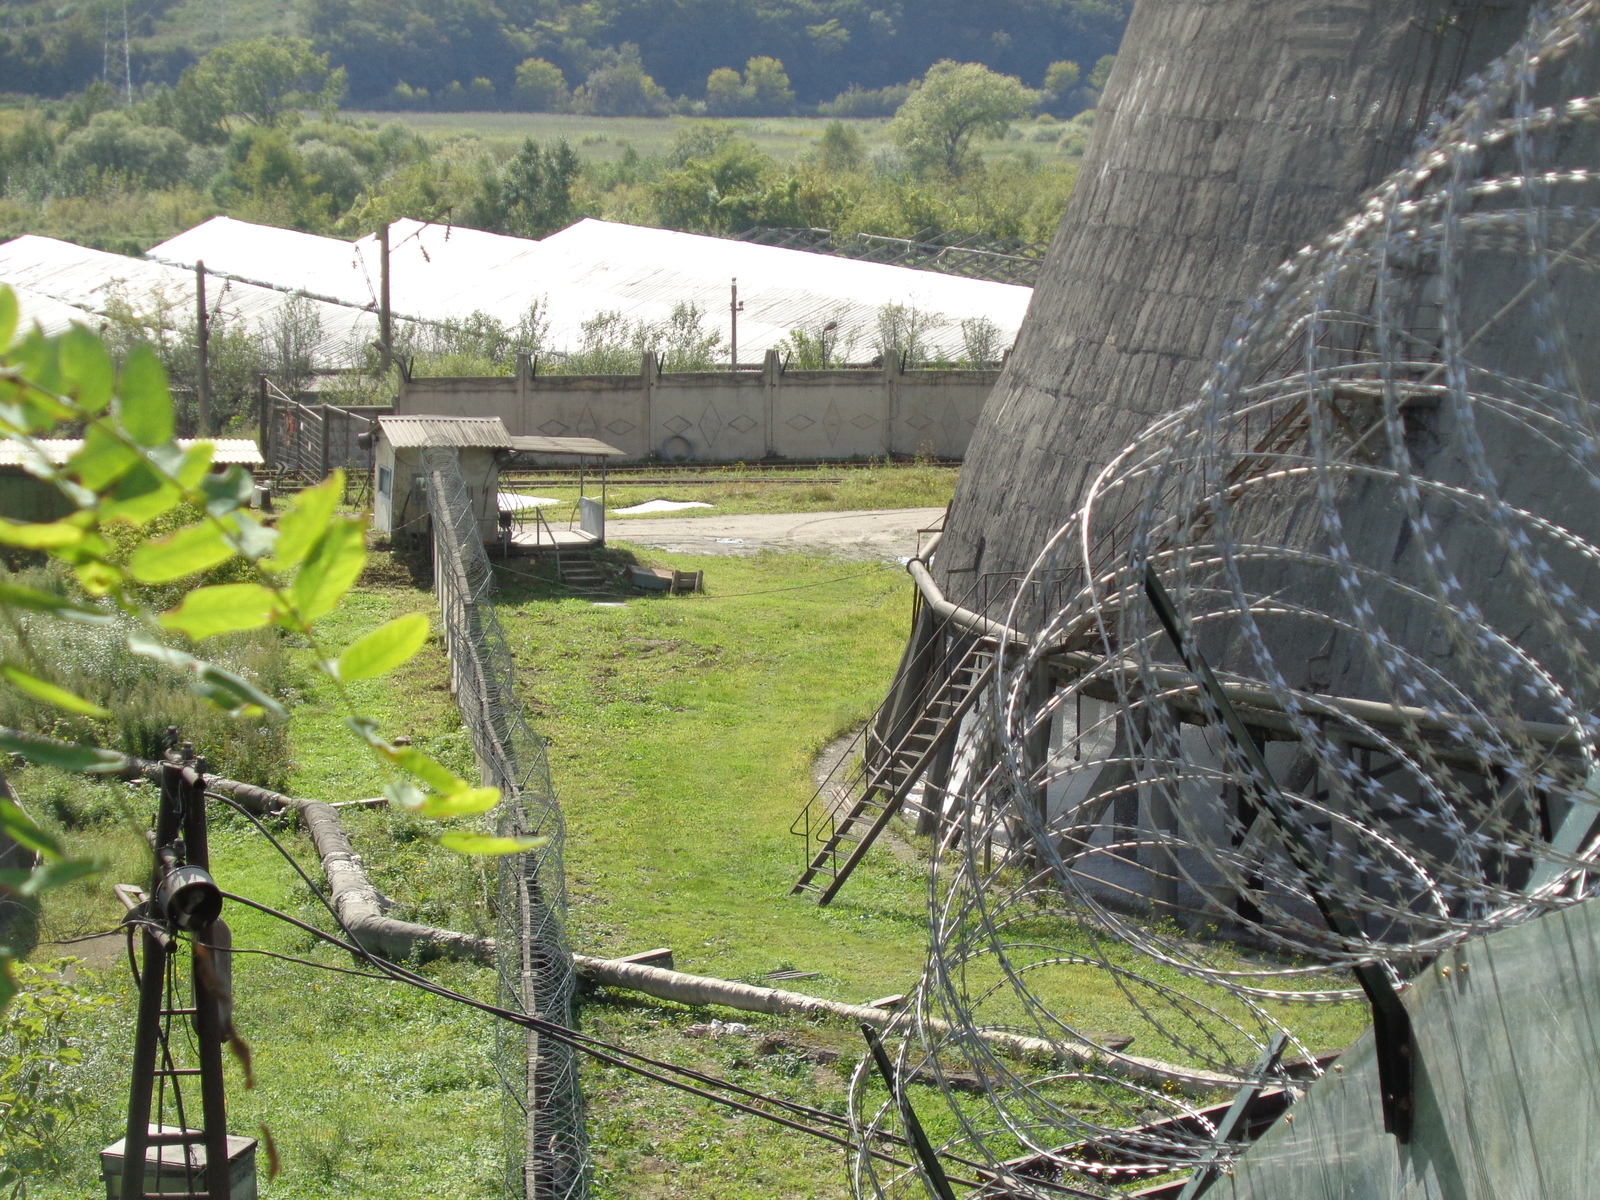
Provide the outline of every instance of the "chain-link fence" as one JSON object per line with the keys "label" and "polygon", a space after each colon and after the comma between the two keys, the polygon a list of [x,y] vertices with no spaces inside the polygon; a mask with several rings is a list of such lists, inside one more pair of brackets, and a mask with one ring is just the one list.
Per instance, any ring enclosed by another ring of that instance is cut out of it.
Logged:
{"label": "chain-link fence", "polygon": [[[423,453],[434,545],[435,578],[449,655],[452,689],[487,782],[502,789],[503,800],[496,814],[497,833],[549,836],[544,849],[499,859],[497,953],[500,1003],[564,1025],[570,1024],[575,975],[565,938],[564,827],[550,780],[545,747],[528,724],[516,690],[511,654],[492,602],[493,576],[454,448],[428,448]],[[503,1083],[505,1190],[507,1200],[579,1200],[587,1194],[588,1158],[576,1062],[571,1048],[503,1023],[497,1031],[496,1062]]]}

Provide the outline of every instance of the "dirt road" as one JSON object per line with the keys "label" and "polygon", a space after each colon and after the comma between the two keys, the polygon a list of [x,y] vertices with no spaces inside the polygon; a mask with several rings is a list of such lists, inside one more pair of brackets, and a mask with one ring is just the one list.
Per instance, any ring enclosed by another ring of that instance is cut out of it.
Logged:
{"label": "dirt road", "polygon": [[681,553],[741,555],[765,550],[827,550],[844,557],[860,559],[905,559],[917,551],[918,531],[936,523],[945,510],[931,507],[910,509],[660,518],[641,518],[607,521],[608,541]]}

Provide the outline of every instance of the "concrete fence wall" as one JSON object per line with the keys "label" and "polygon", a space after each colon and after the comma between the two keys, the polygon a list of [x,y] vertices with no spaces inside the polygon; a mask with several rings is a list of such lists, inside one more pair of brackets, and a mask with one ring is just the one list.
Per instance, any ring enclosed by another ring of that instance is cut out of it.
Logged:
{"label": "concrete fence wall", "polygon": [[533,376],[525,360],[513,378],[419,378],[403,383],[394,408],[398,415],[500,416],[512,435],[585,436],[601,438],[639,459],[650,456],[707,461],[750,461],[770,457],[805,459],[927,454],[948,458],[963,457],[986,398],[1000,374],[994,370],[871,370],[784,371],[776,352],[769,352],[761,370],[662,374],[654,354],[645,354],[637,376]]}

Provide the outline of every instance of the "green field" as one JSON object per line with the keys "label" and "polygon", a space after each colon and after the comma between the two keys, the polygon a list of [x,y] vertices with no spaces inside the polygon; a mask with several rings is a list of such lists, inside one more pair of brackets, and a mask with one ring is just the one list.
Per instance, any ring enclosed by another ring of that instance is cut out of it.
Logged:
{"label": "green field", "polygon": [[[542,145],[565,138],[587,161],[616,162],[630,147],[643,158],[665,154],[679,130],[706,121],[689,117],[606,117],[548,113],[485,112],[388,112],[350,111],[342,116],[384,124],[395,122],[435,140],[474,138],[496,153],[510,155],[529,137]],[[1075,125],[1047,120],[1016,122],[1005,139],[976,144],[986,159],[993,160],[1027,151],[1043,165],[1076,161],[1081,155],[1087,131]],[[814,151],[831,119],[794,117],[720,120],[713,123],[734,127],[761,151],[780,162],[788,163]],[[889,150],[888,119],[858,119],[843,122],[858,133],[868,154]]]}
{"label": "green field", "polygon": [[[566,821],[570,937],[576,950],[606,956],[670,945],[682,970],[757,983],[780,967],[817,972],[794,988],[855,1003],[914,988],[926,953],[924,844],[905,834],[898,852],[879,846],[829,909],[787,895],[802,853],[788,826],[810,793],[813,755],[866,717],[883,694],[903,645],[912,594],[903,572],[802,555],[702,558],[640,552],[646,563],[706,571],[706,595],[637,597],[616,608],[569,596],[544,575],[506,575],[498,603],[531,723],[545,738]],[[250,1091],[230,1065],[233,1131],[270,1127],[283,1157],[283,1175],[262,1191],[267,1200],[429,1196],[465,1200],[499,1193],[499,1100],[489,1023],[470,1012],[396,986],[241,953],[234,974],[238,1026],[253,1048],[259,1085]],[[583,1080],[599,1200],[844,1200],[850,1193],[839,1149],[591,1062]],[[860,1038],[845,1022],[784,1020],[684,1008],[622,993],[597,993],[580,1004],[582,1028],[633,1048],[841,1113]],[[47,911],[46,940],[106,930],[120,917],[108,884],[140,879],[149,796],[31,768],[12,775],[22,799],[75,847],[111,857],[107,873],[69,888]],[[115,1138],[125,1092],[133,993],[115,943],[78,979],[111,1006],[76,1031],[87,1058],[65,1078],[82,1112],[27,1192],[37,1200],[93,1195],[96,1152]],[[346,823],[375,883],[403,918],[489,934],[492,866],[440,851],[421,822],[385,811],[347,810]],[[343,729],[327,683],[304,667],[292,681],[290,793],[334,801],[375,795],[384,775]],[[448,689],[446,663],[438,640],[391,678],[353,684],[359,707],[464,775],[473,756]],[[223,885],[328,928],[327,916],[259,834],[223,813],[213,839],[213,866]],[[432,594],[413,585],[414,564],[378,555],[362,585],[323,626],[333,648],[398,613],[434,610]],[[1077,967],[1044,985],[1050,1000],[1084,1026],[1140,1033],[1139,1019],[1111,977]],[[234,944],[348,967],[349,960],[269,918],[233,906]],[[1292,1013],[1315,1047],[1341,1046],[1364,1021],[1359,1005]],[[490,970],[438,962],[425,969],[450,986],[488,998],[495,989]],[[746,1021],[771,1039],[693,1037],[688,1027],[715,1016]],[[920,1111],[936,1138],[954,1132],[950,1112],[931,1088],[918,1090]],[[320,879],[308,839],[285,828],[287,846]],[[1040,923],[1040,940],[1081,937]],[[1093,1111],[1102,1101],[1063,1094]],[[1182,988],[1176,975],[1144,966]]]}

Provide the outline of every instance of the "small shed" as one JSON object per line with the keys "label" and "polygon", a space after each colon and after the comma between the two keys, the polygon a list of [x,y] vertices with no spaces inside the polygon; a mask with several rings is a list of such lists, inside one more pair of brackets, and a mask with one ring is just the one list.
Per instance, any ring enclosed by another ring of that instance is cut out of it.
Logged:
{"label": "small shed", "polygon": [[[0,516],[17,521],[44,522],[56,520],[72,511],[72,505],[55,486],[31,473],[24,464],[28,451],[24,444],[14,439],[0,439]],[[198,441],[209,441],[213,446],[213,471],[219,471],[235,464],[254,470],[260,468],[264,460],[254,439],[212,439],[177,439],[178,446],[186,451]],[[38,444],[50,466],[63,466],[83,447],[82,439],[40,439]]]}
{"label": "small shed", "polygon": [[513,452],[512,439],[500,418],[416,415],[379,417],[374,457],[374,527],[379,534],[388,536],[419,535],[429,530],[427,483],[422,454],[427,448],[446,447],[455,448],[484,543],[492,543],[499,538],[498,484],[501,462]]}

